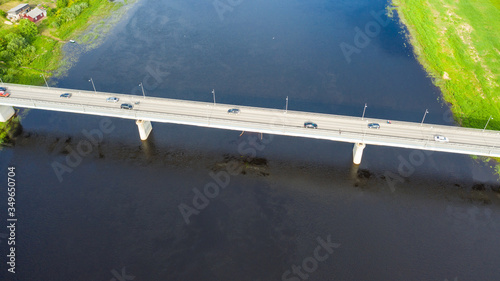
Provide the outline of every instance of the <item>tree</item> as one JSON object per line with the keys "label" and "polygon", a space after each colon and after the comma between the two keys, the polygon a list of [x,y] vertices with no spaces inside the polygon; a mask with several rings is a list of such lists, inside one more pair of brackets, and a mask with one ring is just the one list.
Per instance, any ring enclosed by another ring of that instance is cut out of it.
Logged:
{"label": "tree", "polygon": [[5,40],[4,36],[0,36],[0,51],[6,48],[6,47],[8,43],[6,39]]}
{"label": "tree", "polygon": [[15,54],[20,50],[25,48],[28,44],[25,38],[19,34],[13,33],[9,33],[5,38],[8,42],[6,49],[14,55]]}
{"label": "tree", "polygon": [[27,19],[22,19],[19,24],[19,28],[20,34],[24,37],[28,39],[32,39],[33,38],[39,34],[38,29],[38,27],[32,22]]}
{"label": "tree", "polygon": [[62,24],[61,23],[73,21],[77,16],[81,14],[83,10],[87,8],[89,5],[85,2],[81,2],[77,4],[74,4],[71,6],[60,10],[60,13],[56,21],[58,25]]}
{"label": "tree", "polygon": [[57,0],[57,8],[59,9],[64,8],[68,6],[68,0]]}
{"label": "tree", "polygon": [[8,42],[4,49],[0,51],[0,58],[4,60],[8,64],[14,66],[18,66],[29,63],[31,61],[36,50],[34,46],[30,45],[26,39],[20,34],[16,33],[10,33],[4,37],[7,42]]}

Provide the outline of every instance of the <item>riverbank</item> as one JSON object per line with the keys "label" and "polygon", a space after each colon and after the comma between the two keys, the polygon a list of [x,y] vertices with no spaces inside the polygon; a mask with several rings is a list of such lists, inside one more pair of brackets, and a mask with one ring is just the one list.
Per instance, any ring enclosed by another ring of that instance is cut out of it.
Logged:
{"label": "riverbank", "polygon": [[16,115],[6,122],[0,122],[0,145],[12,145],[12,142],[14,138],[22,132],[21,120],[19,116],[16,113]]}
{"label": "riverbank", "polygon": [[[56,75],[63,75],[75,58],[66,58],[63,52],[63,47],[67,44],[71,44],[70,40],[75,39],[77,45],[95,47],[99,38],[109,30],[109,26],[104,23],[105,19],[112,17],[112,23],[116,23],[117,11],[125,5],[136,1],[118,2],[111,2],[107,0],[90,0],[61,4],[57,5],[51,1],[35,1],[35,4],[40,4],[47,12],[47,16],[36,23],[23,19],[13,24],[9,22],[3,13],[0,17],[0,78],[5,82],[32,85],[44,85],[46,79],[50,82],[49,77]],[[15,121],[0,124],[0,144],[8,143],[12,139],[11,132],[15,131],[19,120],[15,117]],[[19,4],[19,1],[1,1],[0,10],[4,12]],[[100,28],[96,33],[93,26],[98,24],[107,28]],[[91,28],[93,32],[93,37],[89,38],[86,33]]]}
{"label": "riverbank", "polygon": [[[65,69],[68,61],[63,59],[62,49],[65,44],[69,44],[69,40],[77,38],[92,25],[102,20],[120,8],[124,4],[119,2],[115,3],[107,0],[88,0],[63,4],[56,5],[50,1],[36,1],[47,10],[47,16],[35,24],[29,23],[33,31],[28,37],[20,28],[25,18],[14,24],[6,24],[7,20],[5,16],[1,16],[0,34],[5,44],[0,44],[0,75],[5,82],[35,85],[41,85],[45,83],[42,75],[48,78],[60,69]],[[1,5],[2,12],[18,4],[18,1],[8,1]],[[13,48],[9,47],[13,42],[22,42]]]}
{"label": "riverbank", "polygon": [[[455,119],[459,124],[466,127],[483,128],[488,124],[487,129],[494,130],[500,130],[500,2],[465,0],[460,1],[446,0],[392,0],[402,23],[409,32],[408,36],[418,60],[433,79],[434,84],[441,89],[444,101],[449,103]],[[496,170],[500,174],[500,168],[497,164]]]}

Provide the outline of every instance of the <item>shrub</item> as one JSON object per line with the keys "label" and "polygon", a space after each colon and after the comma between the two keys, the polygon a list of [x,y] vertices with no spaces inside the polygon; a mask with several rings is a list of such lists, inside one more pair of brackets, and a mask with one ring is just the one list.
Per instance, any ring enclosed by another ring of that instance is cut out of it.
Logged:
{"label": "shrub", "polygon": [[52,26],[57,28],[58,27],[63,23],[73,21],[77,16],[81,14],[83,10],[89,6],[88,3],[84,2],[79,2],[81,3],[73,4],[72,6],[61,9],[59,15],[55,21],[53,22]]}

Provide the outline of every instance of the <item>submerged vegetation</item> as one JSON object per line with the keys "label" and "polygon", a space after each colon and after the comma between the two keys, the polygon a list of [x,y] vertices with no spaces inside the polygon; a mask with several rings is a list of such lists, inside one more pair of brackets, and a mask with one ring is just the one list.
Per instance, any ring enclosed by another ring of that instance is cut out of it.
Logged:
{"label": "submerged vegetation", "polygon": [[[487,125],[489,130],[500,130],[500,2],[496,0],[477,1],[473,0],[392,0],[402,22],[407,28],[409,32],[409,38],[417,58],[432,78],[434,82],[441,90],[445,101],[450,104],[455,120],[463,126],[483,129]],[[500,165],[496,164],[496,171],[500,176]]]}
{"label": "submerged vegetation", "polygon": [[13,138],[17,135],[22,131],[22,127],[20,121],[20,119],[18,115],[16,115],[10,119],[6,122],[0,122],[0,145],[2,145],[9,144]]}

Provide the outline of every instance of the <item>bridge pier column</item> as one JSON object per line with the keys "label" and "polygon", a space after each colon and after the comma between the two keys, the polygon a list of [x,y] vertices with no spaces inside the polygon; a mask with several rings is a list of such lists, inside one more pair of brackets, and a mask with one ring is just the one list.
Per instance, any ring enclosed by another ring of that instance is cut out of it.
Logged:
{"label": "bridge pier column", "polygon": [[353,149],[353,163],[357,165],[359,165],[361,162],[363,151],[366,146],[364,143],[355,143]]}
{"label": "bridge pier column", "polygon": [[137,124],[141,140],[147,140],[147,139],[149,135],[152,130],[152,126],[150,121],[146,120],[137,120],[136,123]]}
{"label": "bridge pier column", "polygon": [[15,113],[13,107],[9,106],[0,105],[0,122],[5,122],[9,120]]}

